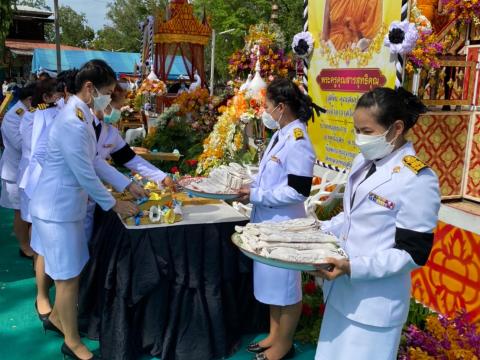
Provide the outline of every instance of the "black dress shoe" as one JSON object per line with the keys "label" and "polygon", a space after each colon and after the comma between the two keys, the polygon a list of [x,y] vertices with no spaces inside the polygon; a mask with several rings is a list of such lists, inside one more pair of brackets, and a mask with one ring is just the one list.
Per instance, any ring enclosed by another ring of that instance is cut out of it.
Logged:
{"label": "black dress shoe", "polygon": [[[284,360],[291,359],[295,357],[295,348],[292,344],[292,346],[286,355],[285,355],[279,360]],[[269,360],[267,356],[263,351],[262,353],[258,353],[252,360]]]}
{"label": "black dress shoe", "polygon": [[42,314],[39,312],[38,308],[37,301],[35,301],[35,308],[38,316],[40,320],[40,321],[44,322],[44,321],[48,320],[48,318],[51,313],[51,312],[46,313]]}
{"label": "black dress shoe", "polygon": [[[62,354],[64,355],[64,359],[67,357],[71,358],[75,360],[84,360],[80,358],[64,343],[63,342],[61,349]],[[91,355],[93,356],[86,360],[99,360],[100,358],[95,355]]]}
{"label": "black dress shoe", "polygon": [[247,346],[247,351],[251,353],[262,353],[268,349],[270,347],[262,347],[257,343],[252,343]]}
{"label": "black dress shoe", "polygon": [[63,332],[50,321],[48,317],[47,319],[43,321],[43,327],[45,334],[47,331],[52,331],[63,337],[64,336]]}
{"label": "black dress shoe", "polygon": [[19,256],[23,258],[30,259],[30,260],[33,259],[33,255],[30,256],[25,253],[22,249],[19,249]]}

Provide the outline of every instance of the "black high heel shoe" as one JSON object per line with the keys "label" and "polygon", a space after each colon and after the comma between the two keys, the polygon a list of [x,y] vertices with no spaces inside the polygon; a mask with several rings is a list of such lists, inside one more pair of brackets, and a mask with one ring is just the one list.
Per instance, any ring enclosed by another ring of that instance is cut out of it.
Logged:
{"label": "black high heel shoe", "polygon": [[[288,352],[288,353],[283,356],[280,360],[286,360],[291,359],[295,357],[295,348],[293,344],[292,346]],[[269,360],[265,353],[263,352],[261,353],[256,354],[253,360]]]}
{"label": "black high heel shoe", "polygon": [[[64,343],[63,342],[61,349],[61,351],[65,359],[68,357],[73,359],[76,360],[84,360],[80,358]],[[90,360],[99,360],[101,359],[97,356],[93,354],[91,358],[87,359]]]}
{"label": "black high heel shoe", "polygon": [[258,344],[260,343],[252,343],[247,346],[247,350],[248,352],[257,354],[258,353],[262,353],[270,348],[268,347],[262,347]]}
{"label": "black high heel shoe", "polygon": [[38,308],[37,301],[35,301],[35,307],[38,317],[42,322],[46,321],[51,313],[51,312],[46,313],[42,314],[39,312]]}
{"label": "black high heel shoe", "polygon": [[32,254],[32,256],[27,255],[22,249],[19,249],[19,255],[20,257],[32,260],[34,258]]}
{"label": "black high heel shoe", "polygon": [[63,332],[50,321],[48,317],[47,319],[43,321],[43,327],[45,334],[47,331],[52,331],[63,337],[64,336]]}

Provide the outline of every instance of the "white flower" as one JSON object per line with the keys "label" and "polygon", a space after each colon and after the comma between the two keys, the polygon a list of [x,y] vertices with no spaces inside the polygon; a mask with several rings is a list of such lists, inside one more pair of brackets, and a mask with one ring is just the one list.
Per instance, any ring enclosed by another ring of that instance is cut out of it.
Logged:
{"label": "white flower", "polygon": [[419,37],[418,31],[414,23],[411,23],[405,20],[404,22],[395,21],[390,25],[389,32],[386,36],[384,42],[385,47],[389,47],[392,54],[397,54],[404,55],[410,53],[415,47],[417,41]]}

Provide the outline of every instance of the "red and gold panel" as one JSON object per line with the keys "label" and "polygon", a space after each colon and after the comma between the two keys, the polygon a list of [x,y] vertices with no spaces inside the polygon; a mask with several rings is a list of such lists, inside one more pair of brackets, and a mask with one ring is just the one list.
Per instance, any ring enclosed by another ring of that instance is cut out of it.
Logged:
{"label": "red and gold panel", "polygon": [[474,200],[480,201],[480,114],[475,114],[475,121],[472,138],[471,150],[469,156],[470,159],[469,164],[468,173],[466,178],[465,197]]}
{"label": "red and gold panel", "polygon": [[442,197],[462,197],[462,181],[465,164],[465,153],[467,145],[468,131],[470,117],[470,113],[444,113],[429,113],[421,116],[418,122],[411,132],[409,136],[417,152],[418,157],[430,165],[439,177]]}
{"label": "red and gold panel", "polygon": [[445,315],[450,316],[454,315],[457,311],[465,309],[472,317],[474,321],[480,320],[480,235],[460,229],[451,225],[440,222],[436,230],[434,246],[428,262],[426,266],[412,273],[412,294],[419,301],[425,305]]}

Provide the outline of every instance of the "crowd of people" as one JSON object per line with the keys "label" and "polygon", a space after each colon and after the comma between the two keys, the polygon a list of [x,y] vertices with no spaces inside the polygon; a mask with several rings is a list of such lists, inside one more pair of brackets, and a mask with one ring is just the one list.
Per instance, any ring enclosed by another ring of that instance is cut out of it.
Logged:
{"label": "crowd of people", "polygon": [[[97,205],[104,211],[112,210],[123,216],[134,216],[139,210],[134,203],[115,199],[103,184],[109,184],[118,192],[128,191],[136,198],[147,196],[146,191],[111,165],[108,160],[132,170],[164,187],[175,186],[171,178],[134,153],[113,124],[119,120],[126,94],[109,65],[100,60],[90,60],[78,70],[69,70],[25,85],[20,91],[18,100],[5,115],[1,127],[4,149],[1,161],[1,206],[15,211],[14,230],[18,240],[21,256],[33,258],[38,292],[34,304],[44,329],[56,332],[65,338],[60,352],[74,359],[92,359],[96,358],[82,342],[77,327],[77,299],[80,275],[89,258],[88,242],[92,234],[93,213]],[[323,279],[326,308],[315,359],[396,359],[401,330],[408,314],[410,294],[410,271],[425,264],[431,249],[440,203],[438,179],[431,169],[415,157],[415,149],[404,137],[426,108],[416,97],[402,89],[377,88],[360,97],[353,116],[357,145],[361,152],[353,162],[344,196],[344,212],[322,224],[322,230],[335,234],[348,255],[348,260],[327,259],[330,269],[319,268],[313,275]],[[307,131],[307,122],[311,119],[314,106],[310,98],[288,79],[276,79],[267,88],[265,110],[262,117],[264,125],[275,132],[261,160],[258,174],[251,186],[242,190],[245,200],[253,204],[251,222],[277,222],[306,216],[304,202],[310,194],[316,156]],[[293,338],[301,313],[302,292],[300,272],[254,263],[254,294],[257,300],[270,306],[270,331],[266,338],[247,347],[256,360],[290,359],[295,356]],[[50,303],[49,290],[53,284],[56,289],[54,305]]]}
{"label": "crowd of people", "polygon": [[[1,128],[4,147],[1,162],[1,176],[2,186],[0,206],[15,210],[14,231],[19,243],[21,256],[33,258],[37,287],[37,296],[34,303],[39,318],[45,330],[54,331],[64,336],[65,341],[61,349],[62,353],[76,359],[89,359],[95,357],[81,342],[77,327],[77,301],[79,276],[89,258],[88,241],[91,235],[93,214],[96,203],[104,210],[112,210],[124,216],[131,216],[138,213],[138,207],[132,202],[115,200],[102,182],[108,183],[118,192],[129,191],[136,199],[149,195],[142,187],[119,171],[106,160],[110,159],[117,165],[124,166],[156,182],[161,187],[173,186],[172,179],[148,162],[135,154],[113,125],[120,119],[120,108],[124,105],[126,93],[117,82],[115,74],[109,65],[99,59],[87,62],[81,69],[61,72],[56,78],[47,77],[27,84],[19,90],[18,100],[5,115]],[[53,282],[56,288],[55,305],[50,304],[49,291]]]}

